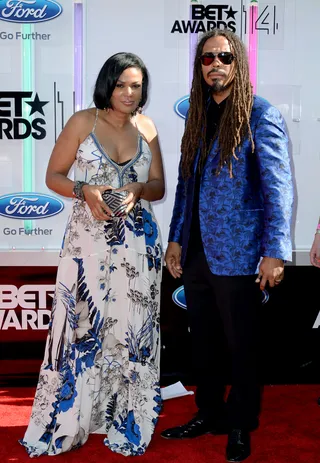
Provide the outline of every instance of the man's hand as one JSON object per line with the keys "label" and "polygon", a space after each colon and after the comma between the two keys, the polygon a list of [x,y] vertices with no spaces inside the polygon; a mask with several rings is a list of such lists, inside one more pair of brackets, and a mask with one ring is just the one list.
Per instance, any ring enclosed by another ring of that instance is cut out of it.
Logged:
{"label": "man's hand", "polygon": [[269,257],[263,257],[259,266],[259,274],[256,280],[256,283],[260,283],[260,289],[264,291],[267,281],[270,287],[277,285],[283,280],[284,276],[284,264],[283,260]]}
{"label": "man's hand", "polygon": [[181,261],[181,247],[179,243],[175,242],[169,242],[168,245],[165,256],[165,259],[166,265],[169,271],[174,278],[180,278],[182,274]]}
{"label": "man's hand", "polygon": [[320,268],[320,234],[316,233],[315,236],[312,247],[310,253],[310,263],[315,266],[319,268]]}

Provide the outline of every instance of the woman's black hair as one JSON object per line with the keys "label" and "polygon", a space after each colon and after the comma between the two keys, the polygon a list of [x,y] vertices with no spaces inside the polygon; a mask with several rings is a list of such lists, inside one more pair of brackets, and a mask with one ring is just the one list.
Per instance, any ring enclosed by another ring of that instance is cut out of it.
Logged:
{"label": "woman's black hair", "polygon": [[143,78],[142,83],[142,93],[141,100],[138,107],[142,108],[146,103],[148,96],[148,90],[149,78],[147,68],[141,59],[135,54],[125,52],[121,52],[111,56],[103,65],[98,75],[95,86],[93,97],[94,105],[99,109],[112,108],[110,100],[120,75],[128,68],[134,67],[141,70]]}

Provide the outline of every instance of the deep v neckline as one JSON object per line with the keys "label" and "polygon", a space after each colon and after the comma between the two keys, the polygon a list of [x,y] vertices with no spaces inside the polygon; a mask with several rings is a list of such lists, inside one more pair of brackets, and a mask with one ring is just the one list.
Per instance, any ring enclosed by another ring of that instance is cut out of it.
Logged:
{"label": "deep v neckline", "polygon": [[118,167],[125,167],[127,166],[136,160],[136,159],[140,154],[140,149],[141,137],[142,137],[140,132],[137,128],[138,132],[137,143],[137,147],[135,155],[130,159],[127,162],[124,166],[122,166],[112,159],[107,152],[104,147],[100,142],[95,132],[91,132],[90,135],[96,145],[100,151],[105,157],[108,160],[113,164]]}
{"label": "deep v neckline", "polygon": [[[99,110],[100,109],[96,108],[96,115],[94,125],[90,135],[96,145],[99,149],[102,154],[112,163],[117,166],[118,166],[122,167],[123,166],[120,165],[124,163],[117,163],[108,153],[104,146],[100,141],[95,132],[97,122],[98,118]],[[137,130],[137,146],[136,151],[133,157],[126,161],[124,161],[125,163],[123,167],[129,165],[132,162],[139,156],[141,147],[141,142],[142,136],[140,132],[136,123],[135,122],[135,127]]]}

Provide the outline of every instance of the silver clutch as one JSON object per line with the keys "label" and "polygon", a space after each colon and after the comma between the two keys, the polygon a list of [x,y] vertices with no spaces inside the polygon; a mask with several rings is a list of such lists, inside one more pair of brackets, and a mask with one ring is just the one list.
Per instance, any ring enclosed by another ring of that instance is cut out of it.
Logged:
{"label": "silver clutch", "polygon": [[109,189],[110,190],[105,190],[102,194],[102,198],[104,202],[108,205],[109,209],[113,212],[115,216],[120,217],[121,217],[125,216],[125,212],[127,207],[127,204],[122,204],[128,195],[128,191],[116,191]]}

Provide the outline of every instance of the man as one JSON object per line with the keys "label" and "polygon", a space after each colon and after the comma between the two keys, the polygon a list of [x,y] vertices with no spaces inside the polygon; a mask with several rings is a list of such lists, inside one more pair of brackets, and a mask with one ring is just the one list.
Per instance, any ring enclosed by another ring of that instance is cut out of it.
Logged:
{"label": "man", "polygon": [[[161,435],[167,438],[180,438],[196,437],[207,432],[228,434],[226,457],[228,461],[242,461],[250,455],[250,431],[257,429],[260,409],[260,390],[257,368],[257,351],[259,335],[259,313],[261,306],[261,292],[267,284],[272,287],[280,283],[284,275],[284,260],[291,260],[290,227],[293,197],[292,179],[288,151],[288,140],[283,119],[279,111],[265,100],[253,95],[245,47],[236,35],[226,30],[212,30],[204,35],[197,46],[189,111],[181,147],[182,154],[179,169],[179,176],[166,256],[166,265],[174,278],[183,276],[192,342],[192,351],[197,383],[196,395],[197,415],[187,424],[166,430]],[[226,344],[230,355],[232,383],[228,398],[224,401],[226,377],[224,371],[225,363],[220,353]]]}

